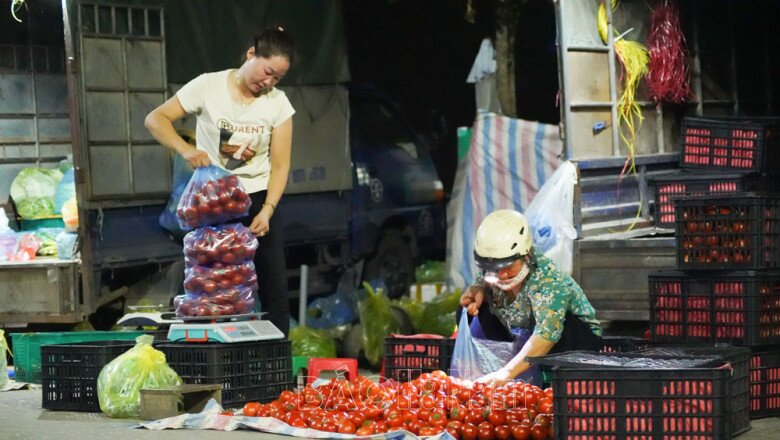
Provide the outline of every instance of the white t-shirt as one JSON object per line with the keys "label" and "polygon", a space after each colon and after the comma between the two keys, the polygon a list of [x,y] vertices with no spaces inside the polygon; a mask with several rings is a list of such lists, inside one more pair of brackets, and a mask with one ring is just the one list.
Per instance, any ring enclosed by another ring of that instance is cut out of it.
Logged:
{"label": "white t-shirt", "polygon": [[246,105],[239,104],[231,99],[228,89],[228,82],[231,69],[219,72],[205,73],[190,81],[179,90],[176,95],[185,111],[197,115],[196,136],[197,148],[208,153],[212,163],[236,175],[249,193],[266,190],[271,170],[269,147],[272,130],[290,118],[295,112],[284,92],[275,88]]}

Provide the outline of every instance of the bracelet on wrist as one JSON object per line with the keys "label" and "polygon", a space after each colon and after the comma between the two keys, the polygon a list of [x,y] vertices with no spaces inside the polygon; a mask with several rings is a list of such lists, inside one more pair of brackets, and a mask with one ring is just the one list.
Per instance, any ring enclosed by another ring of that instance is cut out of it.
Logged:
{"label": "bracelet on wrist", "polygon": [[267,205],[271,207],[273,212],[274,210],[275,212],[275,206],[274,204],[269,202],[266,202],[262,204],[262,208],[263,207]]}

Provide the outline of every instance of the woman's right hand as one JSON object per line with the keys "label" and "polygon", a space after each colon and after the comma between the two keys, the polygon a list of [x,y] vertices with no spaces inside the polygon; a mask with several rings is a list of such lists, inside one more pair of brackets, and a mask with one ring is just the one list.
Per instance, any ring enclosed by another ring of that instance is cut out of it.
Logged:
{"label": "woman's right hand", "polygon": [[181,154],[183,158],[188,161],[193,168],[210,166],[211,162],[209,156],[205,151],[199,150],[195,148],[190,148]]}
{"label": "woman's right hand", "polygon": [[483,286],[469,286],[460,298],[460,305],[466,310],[469,315],[476,316],[478,315],[480,307],[484,298]]}

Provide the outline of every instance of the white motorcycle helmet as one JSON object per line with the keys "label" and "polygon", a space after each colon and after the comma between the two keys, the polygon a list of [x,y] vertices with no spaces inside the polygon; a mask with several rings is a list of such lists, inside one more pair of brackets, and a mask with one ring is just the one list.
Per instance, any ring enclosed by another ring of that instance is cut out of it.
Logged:
{"label": "white motorcycle helmet", "polygon": [[519,258],[529,254],[532,243],[530,227],[525,217],[517,211],[506,209],[494,211],[485,217],[477,230],[474,243],[474,256],[477,266],[481,269],[488,272],[496,272],[511,265]]}

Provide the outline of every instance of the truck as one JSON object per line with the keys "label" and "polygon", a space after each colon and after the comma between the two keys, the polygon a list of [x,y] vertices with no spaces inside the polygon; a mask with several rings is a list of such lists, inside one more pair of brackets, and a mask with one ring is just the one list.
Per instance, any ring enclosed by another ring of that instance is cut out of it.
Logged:
{"label": "truck", "polygon": [[[278,209],[284,220],[287,265],[293,301],[302,285],[311,296],[333,292],[342,273],[350,268],[363,279],[383,278],[390,296],[401,296],[414,278],[414,263],[421,258],[444,258],[445,222],[444,191],[426,146],[390,99],[378,90],[350,84],[340,1],[190,1],[185,9],[173,1],[153,0],[109,1],[69,0],[57,3],[30,0],[18,13],[21,23],[7,19],[0,43],[0,128],[0,144],[5,152],[0,159],[0,199],[7,196],[11,180],[22,167],[51,167],[72,154],[79,211],[79,258],[68,260],[40,259],[32,263],[0,263],[0,325],[73,324],[126,299],[133,286],[154,277],[168,280],[161,296],[170,299],[181,290],[182,244],[159,226],[158,218],[171,192],[172,156],[153,139],[143,126],[144,115],[167,99],[179,87],[200,73],[235,67],[258,23],[283,23],[296,39],[301,60],[280,85],[295,106],[292,166],[287,189]],[[301,266],[308,268],[306,280],[301,280]]]}

